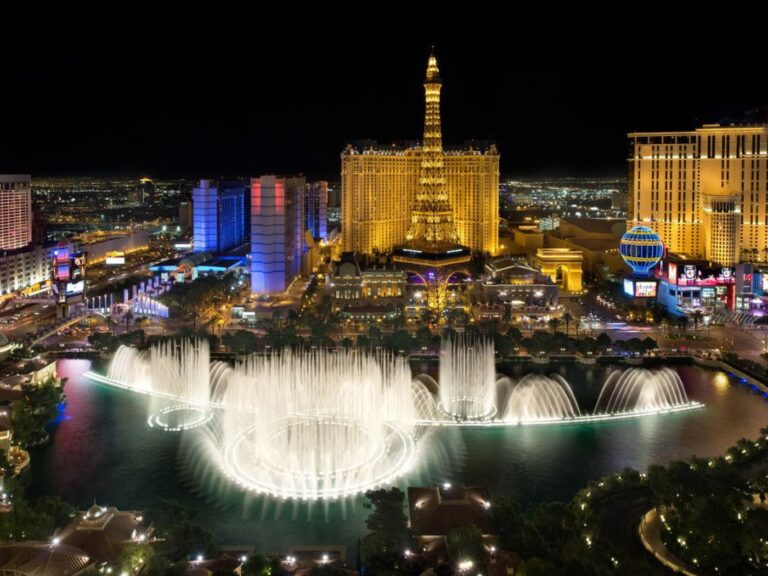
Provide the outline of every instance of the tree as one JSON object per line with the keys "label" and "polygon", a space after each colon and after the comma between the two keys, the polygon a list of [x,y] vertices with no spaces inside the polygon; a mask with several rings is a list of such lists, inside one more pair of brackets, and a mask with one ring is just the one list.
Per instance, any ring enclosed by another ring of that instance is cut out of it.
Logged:
{"label": "tree", "polygon": [[447,533],[446,539],[448,551],[453,562],[457,563],[465,560],[469,560],[476,564],[480,562],[484,557],[484,553],[481,530],[474,525],[456,527]]}
{"label": "tree", "polygon": [[242,576],[278,576],[284,572],[279,558],[275,557],[269,558],[259,553],[249,554],[240,572]]}
{"label": "tree", "polygon": [[499,536],[499,544],[502,549],[518,551],[521,547],[521,543],[523,527],[525,523],[525,519],[518,504],[512,500],[505,498],[498,498],[494,503],[492,510],[492,521],[495,531]]}
{"label": "tree", "polygon": [[704,317],[703,312],[697,309],[693,311],[690,315],[691,320],[693,321],[694,327],[695,332],[698,328],[699,324],[703,321]]}
{"label": "tree", "polygon": [[644,351],[648,352],[654,350],[658,348],[658,344],[655,339],[654,339],[649,336],[642,340]]}
{"label": "tree", "polygon": [[380,489],[366,492],[367,501],[362,505],[371,511],[366,520],[366,526],[370,532],[363,539],[362,545],[364,558],[367,569],[374,573],[381,573],[387,571],[396,571],[403,558],[403,552],[410,542],[410,534],[407,524],[407,518],[404,512],[404,503],[405,495],[397,486],[390,489]]}
{"label": "tree", "polygon": [[52,377],[37,384],[24,385],[22,391],[22,401],[13,406],[12,419],[15,442],[22,446],[26,446],[45,438],[46,434],[45,427],[50,421],[54,419],[58,411],[58,405],[62,400],[63,395],[62,391],[63,387],[62,382],[56,378]]}
{"label": "tree", "polygon": [[597,351],[598,347],[597,341],[591,337],[587,337],[578,341],[578,349],[580,353],[586,355],[593,354]]}
{"label": "tree", "polygon": [[552,329],[552,333],[555,334],[559,327],[561,323],[561,321],[557,318],[551,318],[548,322],[548,326]]}
{"label": "tree", "polygon": [[387,347],[396,352],[401,350],[407,353],[410,351],[413,345],[413,339],[410,334],[410,333],[404,330],[395,330],[387,340]]}
{"label": "tree", "polygon": [[116,351],[119,347],[121,343],[120,339],[116,335],[108,333],[93,333],[88,336],[89,343],[95,348],[112,352]]}
{"label": "tree", "polygon": [[612,342],[611,338],[607,334],[603,332],[598,335],[596,342],[599,349],[604,350],[611,346]]}
{"label": "tree", "polygon": [[128,333],[129,331],[130,320],[133,318],[133,313],[131,309],[129,309],[131,308],[127,309],[124,315],[125,323],[125,333]]}
{"label": "tree", "polygon": [[431,343],[432,338],[432,334],[429,328],[422,326],[416,331],[415,336],[416,343],[419,348],[424,348],[428,347]]}
{"label": "tree", "polygon": [[233,333],[229,332],[225,333],[222,339],[223,344],[231,350],[238,354],[247,354],[255,352],[258,348],[259,342],[259,338],[252,332],[240,329]]}
{"label": "tree", "polygon": [[573,317],[571,313],[567,310],[565,310],[561,316],[561,321],[565,323],[566,325],[566,334],[569,334],[570,323],[573,321]]}
{"label": "tree", "polygon": [[121,570],[129,574],[136,574],[149,564],[154,556],[155,551],[152,545],[148,543],[129,543],[123,547],[118,560]]}
{"label": "tree", "polygon": [[164,540],[158,544],[159,548],[158,553],[161,553],[174,562],[201,554],[207,557],[212,557],[218,555],[218,543],[212,533],[195,521],[196,513],[193,509],[173,500],[162,499],[155,503],[147,512],[147,516],[155,527],[155,533]]}
{"label": "tree", "polygon": [[370,345],[373,347],[377,347],[381,346],[382,342],[382,333],[380,329],[376,326],[371,326],[368,330],[368,337],[370,341]]}

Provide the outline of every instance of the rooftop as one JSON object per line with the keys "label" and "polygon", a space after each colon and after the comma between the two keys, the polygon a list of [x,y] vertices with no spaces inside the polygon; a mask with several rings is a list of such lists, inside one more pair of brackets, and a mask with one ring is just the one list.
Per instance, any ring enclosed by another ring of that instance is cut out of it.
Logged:
{"label": "rooftop", "polygon": [[490,495],[485,487],[465,487],[446,484],[440,487],[408,487],[408,505],[411,528],[416,535],[446,535],[455,528],[472,524],[478,527],[484,535],[493,532],[490,514]]}

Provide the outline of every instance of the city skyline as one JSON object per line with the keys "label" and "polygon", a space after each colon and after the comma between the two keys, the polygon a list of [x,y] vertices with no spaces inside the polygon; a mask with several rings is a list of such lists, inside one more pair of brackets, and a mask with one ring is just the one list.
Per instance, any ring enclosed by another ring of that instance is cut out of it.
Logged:
{"label": "city skyline", "polygon": [[[764,83],[749,62],[715,50],[704,58],[658,59],[658,52],[635,40],[635,31],[585,26],[569,32],[529,29],[522,33],[508,22],[486,19],[462,28],[457,22],[440,22],[416,35],[421,21],[392,23],[385,18],[364,31],[290,21],[292,42],[284,40],[280,26],[253,28],[255,15],[207,14],[159,8],[132,7],[111,20],[78,9],[39,18],[32,43],[19,31],[10,29],[2,62],[7,86],[18,87],[1,93],[0,104],[6,111],[6,129],[15,136],[0,142],[0,172],[50,176],[67,174],[208,177],[230,177],[269,173],[296,174],[332,180],[339,170],[339,152],[349,140],[377,137],[383,143],[421,137],[421,64],[434,43],[447,87],[443,96],[445,142],[459,144],[469,138],[495,140],[502,153],[501,173],[506,176],[564,175],[619,175],[625,173],[627,132],[666,129],[686,130],[708,122],[766,119]],[[745,33],[739,50],[750,54],[758,39]],[[713,80],[713,71],[728,70],[719,81]],[[567,140],[567,133],[578,134],[578,145]]]}
{"label": "city skyline", "polygon": [[20,8],[19,15],[0,14],[0,387],[0,572],[4,576],[484,576],[551,574],[586,576],[768,573],[768,92],[759,65],[765,34],[741,25],[702,28],[655,13],[652,27],[634,12],[619,23],[599,23],[584,9],[563,28],[553,19],[499,15],[479,6],[365,4],[339,13],[294,5],[283,16],[271,5],[195,7],[120,1],[93,6],[76,3]]}

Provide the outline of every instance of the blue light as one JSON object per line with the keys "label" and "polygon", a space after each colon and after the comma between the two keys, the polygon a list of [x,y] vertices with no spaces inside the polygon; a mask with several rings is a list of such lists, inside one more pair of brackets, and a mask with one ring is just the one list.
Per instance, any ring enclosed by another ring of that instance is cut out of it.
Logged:
{"label": "blue light", "polygon": [[656,266],[663,256],[664,246],[659,236],[650,228],[643,226],[635,226],[624,234],[620,242],[620,253],[623,259],[633,271],[634,275],[641,276],[650,276],[650,270]]}

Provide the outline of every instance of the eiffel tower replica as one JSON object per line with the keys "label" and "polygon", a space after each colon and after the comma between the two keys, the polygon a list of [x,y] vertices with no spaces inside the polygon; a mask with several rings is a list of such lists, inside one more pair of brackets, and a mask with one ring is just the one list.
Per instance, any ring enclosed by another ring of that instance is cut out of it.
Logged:
{"label": "eiffel tower replica", "polygon": [[453,273],[466,268],[471,256],[469,247],[461,245],[453,220],[453,213],[446,190],[442,140],[440,105],[441,80],[434,49],[429,57],[424,84],[425,90],[425,120],[419,179],[416,202],[411,214],[411,222],[404,244],[393,248],[393,261],[403,269],[421,275],[427,291],[427,303],[431,311],[440,319],[446,303],[449,282]]}

